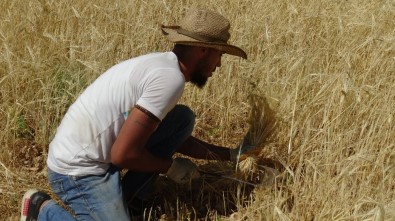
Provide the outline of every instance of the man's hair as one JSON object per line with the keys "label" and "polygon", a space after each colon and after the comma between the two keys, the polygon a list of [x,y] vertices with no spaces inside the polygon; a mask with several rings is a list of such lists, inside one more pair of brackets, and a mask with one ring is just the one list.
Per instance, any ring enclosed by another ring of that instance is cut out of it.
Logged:
{"label": "man's hair", "polygon": [[175,50],[183,51],[187,51],[196,46],[187,45],[179,44],[175,44],[174,47]]}
{"label": "man's hair", "polygon": [[185,58],[190,56],[190,52],[192,51],[191,49],[197,46],[186,45],[180,44],[175,44],[173,50],[177,55],[178,56],[184,57]]}

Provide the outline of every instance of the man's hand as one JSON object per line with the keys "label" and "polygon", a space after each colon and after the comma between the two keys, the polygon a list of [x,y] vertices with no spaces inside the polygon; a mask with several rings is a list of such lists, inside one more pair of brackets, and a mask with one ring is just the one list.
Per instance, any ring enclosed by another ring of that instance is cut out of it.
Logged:
{"label": "man's hand", "polygon": [[196,179],[200,177],[197,166],[191,161],[189,159],[183,158],[175,158],[169,169],[166,173],[165,175],[169,178],[173,180],[175,182],[181,184],[189,182],[192,179]]}
{"label": "man's hand", "polygon": [[253,150],[256,149],[256,146],[252,145],[245,141],[247,140],[245,138],[242,143],[237,147],[229,150],[230,152],[230,160],[233,162],[238,162],[241,156],[244,154],[248,153],[248,152]]}

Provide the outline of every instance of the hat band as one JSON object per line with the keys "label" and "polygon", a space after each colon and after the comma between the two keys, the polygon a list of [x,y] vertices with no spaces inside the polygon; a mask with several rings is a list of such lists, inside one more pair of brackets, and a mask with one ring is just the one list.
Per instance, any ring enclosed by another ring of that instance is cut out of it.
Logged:
{"label": "hat band", "polygon": [[210,42],[225,43],[227,43],[222,40],[217,38],[215,38],[198,34],[194,32],[189,31],[181,28],[180,26],[178,29],[177,27],[177,33],[185,35],[194,39],[197,40],[205,42]]}

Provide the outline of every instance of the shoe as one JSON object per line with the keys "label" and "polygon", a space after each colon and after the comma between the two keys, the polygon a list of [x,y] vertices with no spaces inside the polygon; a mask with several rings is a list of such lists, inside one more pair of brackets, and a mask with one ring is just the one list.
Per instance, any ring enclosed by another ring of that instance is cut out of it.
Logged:
{"label": "shoe", "polygon": [[43,192],[39,191],[35,189],[29,189],[24,195],[22,201],[21,212],[21,216],[20,220],[23,221],[36,221],[38,218],[39,211],[42,204],[44,202],[51,199],[51,197],[47,194]]}

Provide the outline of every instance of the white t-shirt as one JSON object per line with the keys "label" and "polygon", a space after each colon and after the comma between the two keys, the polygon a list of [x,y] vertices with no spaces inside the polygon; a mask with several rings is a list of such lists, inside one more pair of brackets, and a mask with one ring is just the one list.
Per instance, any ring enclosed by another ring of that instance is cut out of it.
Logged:
{"label": "white t-shirt", "polygon": [[127,60],[116,65],[109,69],[91,84],[77,99],[69,108],[57,130],[56,134],[49,146],[47,164],[50,169],[58,173],[68,175],[96,175],[105,173],[111,164],[111,148],[129,112],[136,104],[144,108],[161,120],[165,117],[168,112],[174,107],[182,95],[185,84],[185,79],[180,69],[176,55],[172,51],[164,53],[154,53]]}

